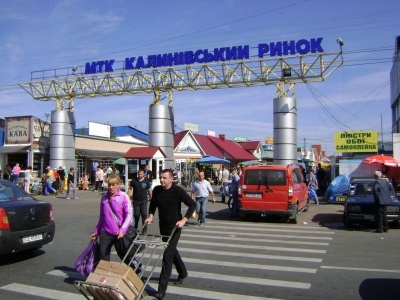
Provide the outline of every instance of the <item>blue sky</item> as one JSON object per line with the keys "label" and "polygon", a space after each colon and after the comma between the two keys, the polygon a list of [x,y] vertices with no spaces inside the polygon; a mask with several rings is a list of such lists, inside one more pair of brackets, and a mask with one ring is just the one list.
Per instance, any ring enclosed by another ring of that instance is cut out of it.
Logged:
{"label": "blue sky", "polygon": [[[321,144],[328,154],[333,154],[333,134],[337,131],[377,130],[381,133],[381,118],[384,141],[391,141],[390,76],[396,36],[400,35],[400,1],[393,0],[379,1],[332,1],[318,0],[266,1],[259,0],[179,1],[68,0],[64,1],[44,0],[0,1],[0,66],[0,117],[20,115],[31,115],[45,120],[48,113],[55,109],[55,102],[35,101],[16,84],[20,82],[28,82],[32,71],[69,67],[91,61],[110,59],[122,60],[127,57],[240,45],[246,45],[323,37],[322,46],[326,52],[340,51],[335,39],[342,37],[345,64],[322,83],[296,84],[296,95],[298,106],[298,140],[301,145],[306,138],[306,144]],[[228,137],[243,136],[253,140],[262,140],[273,135],[273,99],[275,95],[275,85],[262,87],[190,92],[175,92],[173,96],[175,122],[179,128],[184,128],[184,122],[198,124],[200,134],[206,134],[208,129]],[[148,133],[148,109],[154,95],[145,95],[95,98],[75,101],[76,128],[87,127],[89,121],[116,125],[130,125]]]}

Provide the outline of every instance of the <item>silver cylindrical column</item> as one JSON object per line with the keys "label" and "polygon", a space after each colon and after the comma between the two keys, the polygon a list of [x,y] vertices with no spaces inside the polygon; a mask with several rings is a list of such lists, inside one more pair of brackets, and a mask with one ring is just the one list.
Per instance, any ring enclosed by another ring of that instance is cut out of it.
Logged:
{"label": "silver cylindrical column", "polygon": [[273,160],[274,164],[283,165],[287,165],[293,163],[297,163],[297,108],[296,99],[289,97],[283,97],[273,99],[273,111],[274,141]]}
{"label": "silver cylindrical column", "polygon": [[75,122],[74,113],[70,111],[53,110],[51,113],[50,138],[50,166],[53,167],[66,166],[67,173],[69,171],[70,167],[74,167],[76,170],[75,151]]}
{"label": "silver cylindrical column", "polygon": [[149,105],[149,146],[153,146],[160,147],[166,156],[165,161],[164,168],[174,167],[174,137],[173,139],[174,131],[174,119],[173,108],[169,106],[165,105],[155,104],[157,105]]}

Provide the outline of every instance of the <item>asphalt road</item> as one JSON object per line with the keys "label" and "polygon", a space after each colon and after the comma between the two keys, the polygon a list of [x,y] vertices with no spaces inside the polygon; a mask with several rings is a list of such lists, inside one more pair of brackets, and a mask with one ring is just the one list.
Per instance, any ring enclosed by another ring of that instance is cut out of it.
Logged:
{"label": "asphalt road", "polygon": [[[168,289],[166,299],[333,299],[398,299],[400,294],[400,264],[398,259],[400,246],[400,229],[392,229],[386,234],[373,234],[373,228],[355,228],[349,231],[342,226],[342,206],[322,204],[318,206],[312,205],[308,212],[300,214],[298,224],[283,223],[279,220],[260,218],[243,222],[238,219],[230,219],[227,204],[209,202],[206,227],[200,227],[192,221],[185,227],[178,247],[189,271],[189,276],[182,286],[175,286],[171,283]],[[53,203],[56,223],[56,233],[54,242],[31,254],[8,255],[0,258],[0,299],[83,299],[72,283],[76,279],[85,279],[75,271],[73,266],[76,259],[89,242],[89,236],[98,221],[100,194],[88,191],[79,191],[79,200],[67,200],[59,196],[37,197]],[[156,289],[159,269],[158,267],[149,285]],[[150,227],[149,234],[158,234],[158,223]],[[171,282],[178,276],[173,272]],[[117,256],[113,254],[112,259],[117,261]]]}

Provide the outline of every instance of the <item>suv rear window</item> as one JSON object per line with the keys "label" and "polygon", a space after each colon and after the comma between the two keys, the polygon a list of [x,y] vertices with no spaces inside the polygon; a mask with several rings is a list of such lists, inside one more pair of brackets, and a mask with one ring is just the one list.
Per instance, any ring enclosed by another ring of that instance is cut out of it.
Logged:
{"label": "suv rear window", "polygon": [[287,178],[286,177],[286,171],[284,170],[249,170],[245,172],[244,184],[247,185],[262,185],[281,186],[285,186]]}

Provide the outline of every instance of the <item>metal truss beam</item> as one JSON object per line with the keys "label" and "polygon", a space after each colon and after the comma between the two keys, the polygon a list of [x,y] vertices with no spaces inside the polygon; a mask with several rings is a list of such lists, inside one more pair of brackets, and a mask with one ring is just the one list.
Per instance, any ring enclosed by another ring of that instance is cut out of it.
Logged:
{"label": "metal truss beam", "polygon": [[275,84],[280,94],[285,93],[285,85],[289,84],[293,88],[295,83],[312,82],[321,82],[343,64],[342,51],[338,52],[256,59],[249,59],[241,61],[233,61],[208,64],[196,64],[184,66],[174,66],[155,69],[153,68],[121,72],[90,74],[92,75],[78,74],[70,74],[62,76],[41,77],[19,85],[36,100],[45,101],[57,101],[56,106],[63,111],[65,106],[62,101],[69,101],[73,108],[73,99],[78,99],[122,95],[146,94],[158,92],[169,92],[199,90],[220,89],[259,86]]}

